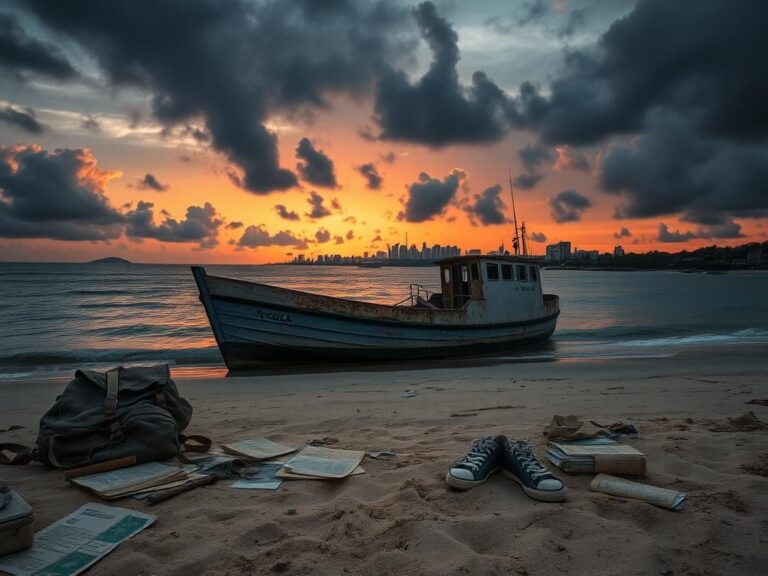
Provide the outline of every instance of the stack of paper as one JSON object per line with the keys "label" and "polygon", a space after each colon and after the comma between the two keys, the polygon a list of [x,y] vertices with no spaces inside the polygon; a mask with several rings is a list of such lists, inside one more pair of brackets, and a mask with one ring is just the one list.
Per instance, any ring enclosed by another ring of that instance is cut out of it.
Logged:
{"label": "stack of paper", "polygon": [[111,471],[73,478],[69,480],[74,484],[82,487],[105,499],[110,500],[140,493],[161,490],[183,485],[193,480],[200,478],[200,474],[185,471],[178,467],[154,462],[147,463]]}
{"label": "stack of paper", "polygon": [[547,457],[550,462],[564,471],[570,473],[597,473],[601,472],[618,474],[637,475],[644,475],[646,467],[646,458],[644,454],[630,446],[608,438],[593,438],[574,441],[554,441],[548,443]]}
{"label": "stack of paper", "polygon": [[265,460],[275,458],[296,451],[297,448],[279,444],[262,437],[256,437],[223,445],[222,447],[225,452],[249,460]]}
{"label": "stack of paper", "polygon": [[365,455],[363,451],[342,450],[315,446],[307,446],[300,452],[287,461],[281,470],[276,473],[279,478],[302,479],[340,479],[351,475],[365,473],[360,464]]}

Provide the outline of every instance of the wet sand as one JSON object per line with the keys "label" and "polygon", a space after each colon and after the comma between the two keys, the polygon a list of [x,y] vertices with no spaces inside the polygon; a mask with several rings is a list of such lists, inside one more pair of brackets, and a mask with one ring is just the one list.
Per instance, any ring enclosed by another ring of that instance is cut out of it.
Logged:
{"label": "wet sand", "polygon": [[[478,360],[448,364],[306,368],[290,374],[284,367],[242,377],[180,377],[177,384],[196,410],[189,432],[207,434],[218,443],[255,434],[297,444],[325,438],[338,440],[333,447],[393,451],[408,455],[389,460],[365,459],[366,474],[338,482],[287,481],[276,491],[240,491],[229,488],[229,480],[188,493],[153,507],[130,499],[115,503],[157,514],[157,524],[119,547],[88,573],[93,574],[430,574],[629,574],[676,575],[759,574],[768,563],[768,428],[749,430],[728,420],[750,411],[768,424],[768,406],[746,403],[753,399],[768,399],[768,346],[730,347],[696,350],[662,358],[513,363]],[[554,414],[572,414],[607,422],[623,420],[639,427],[640,439],[630,442],[649,456],[646,482],[688,492],[687,509],[677,513],[588,491],[590,476],[561,475],[570,491],[565,504],[545,504],[528,499],[514,482],[499,475],[471,492],[453,492],[444,483],[445,470],[479,435],[500,433],[531,441],[543,456],[543,428]],[[0,431],[16,425],[24,428],[0,432],[0,442],[32,443],[40,415],[48,408],[67,381],[57,378],[43,381],[0,382]],[[22,468],[0,467],[0,476],[21,490],[36,512],[38,529],[89,501],[89,495],[65,484],[62,473],[31,465]],[[416,390],[415,397],[401,398],[404,389]]]}

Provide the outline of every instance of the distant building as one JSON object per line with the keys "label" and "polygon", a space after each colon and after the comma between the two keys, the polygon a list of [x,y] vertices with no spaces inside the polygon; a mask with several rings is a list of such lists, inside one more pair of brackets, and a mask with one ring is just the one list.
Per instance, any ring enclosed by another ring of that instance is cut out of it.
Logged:
{"label": "distant building", "polygon": [[467,250],[467,255],[471,255],[476,256],[482,255],[482,251],[479,249],[471,249]]}
{"label": "distant building", "polygon": [[761,247],[759,247],[747,252],[746,263],[747,267],[752,267],[760,269],[768,269],[768,251]]}
{"label": "distant building", "polygon": [[377,251],[375,256],[376,260],[385,260],[389,257],[388,256],[387,252],[383,251]]}
{"label": "distant building", "polygon": [[614,258],[619,258],[624,256],[625,252],[621,245],[614,247],[613,254]]}
{"label": "distant building", "polygon": [[581,261],[586,261],[597,262],[599,255],[599,250],[578,250],[578,249],[573,252],[572,257],[574,260]]}
{"label": "distant building", "polygon": [[571,259],[571,242],[559,242],[559,243],[546,246],[546,261],[551,262],[564,262]]}

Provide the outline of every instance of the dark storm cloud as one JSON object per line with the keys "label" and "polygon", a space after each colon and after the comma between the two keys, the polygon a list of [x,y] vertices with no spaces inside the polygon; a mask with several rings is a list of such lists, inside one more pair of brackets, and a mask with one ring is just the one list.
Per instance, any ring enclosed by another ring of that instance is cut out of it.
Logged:
{"label": "dark storm cloud", "polygon": [[544,177],[542,174],[522,174],[516,177],[513,181],[513,185],[514,187],[526,190],[534,188]]}
{"label": "dark storm cloud", "polygon": [[95,133],[101,133],[101,127],[100,123],[97,118],[90,114],[86,113],[83,117],[81,121],[81,127],[90,132]]}
{"label": "dark storm cloud", "polygon": [[239,240],[237,244],[241,247],[254,248],[270,246],[292,246],[299,250],[303,250],[307,248],[307,242],[304,238],[299,238],[289,231],[279,231],[272,236],[263,224],[258,226],[248,226]]}
{"label": "dark storm cloud", "polygon": [[707,219],[714,217],[758,217],[767,213],[768,197],[765,193],[768,147],[768,75],[755,72],[763,68],[764,22],[768,21],[768,3],[707,0],[691,5],[663,0],[640,0],[630,14],[614,22],[594,46],[567,52],[563,71],[549,84],[546,97],[534,84],[522,84],[512,119],[518,126],[535,130],[545,144],[593,145],[622,134],[640,135],[630,145],[613,147],[606,156],[600,181],[606,190],[623,196],[626,204],[618,211],[629,218],[695,212]]}
{"label": "dark storm cloud", "polygon": [[74,149],[60,149],[50,152],[35,146],[0,147],[0,237],[15,238],[46,238],[58,240],[107,240],[121,236],[123,217],[112,205],[104,193],[104,185],[109,175],[97,168],[95,159],[88,150]]}
{"label": "dark storm cloud", "polygon": [[367,187],[371,190],[380,190],[384,179],[379,174],[377,169],[373,163],[367,163],[357,167],[357,171],[367,180]]}
{"label": "dark storm cloud", "polygon": [[236,230],[241,228],[244,226],[243,222],[237,221],[232,221],[226,225],[226,228],[230,230]]}
{"label": "dark storm cloud", "polygon": [[518,150],[518,156],[524,168],[529,172],[534,172],[538,169],[540,165],[553,159],[553,155],[549,149],[543,146],[537,145],[528,145]]}
{"label": "dark storm cloud", "polygon": [[331,211],[324,205],[324,198],[312,190],[307,201],[311,207],[311,212],[304,214],[311,219],[319,219],[331,215]]}
{"label": "dark storm cloud", "polygon": [[456,68],[459,58],[458,37],[450,23],[439,15],[434,4],[424,1],[416,7],[413,13],[422,36],[429,46],[433,57],[429,70],[416,83],[411,83],[404,72],[390,68],[384,72],[376,90],[374,110],[376,120],[381,130],[380,139],[417,142],[436,147],[456,143],[477,143],[495,141],[503,137],[507,130],[507,117],[511,103],[502,90],[481,71],[473,73],[470,86],[461,85]]}
{"label": "dark storm cloud", "polygon": [[408,186],[408,197],[405,203],[405,210],[397,217],[410,222],[423,222],[434,218],[444,213],[450,201],[453,200],[460,184],[466,177],[466,173],[461,170],[454,170],[442,180],[430,177],[425,171],[420,174],[418,181]]}
{"label": "dark storm cloud", "polygon": [[139,181],[138,187],[145,190],[148,189],[156,191],[161,192],[168,190],[170,186],[166,184],[162,184],[152,173],[146,173],[144,178]]}
{"label": "dark storm cloud", "polygon": [[546,243],[547,241],[547,236],[543,233],[536,232],[532,232],[530,235],[530,239],[534,242],[541,243]]}
{"label": "dark storm cloud", "polygon": [[154,204],[150,202],[139,201],[134,209],[126,212],[126,235],[130,238],[148,238],[166,242],[177,243],[196,242],[201,249],[214,248],[218,243],[218,231],[224,222],[211,204],[206,202],[204,206],[188,206],[185,219],[178,221],[168,216],[159,224],[154,224]]}
{"label": "dark storm cloud", "polygon": [[272,113],[297,113],[330,107],[329,96],[338,93],[361,95],[371,90],[373,77],[383,58],[396,61],[408,39],[403,31],[404,10],[382,2],[338,4],[332,11],[319,8],[314,2],[265,1],[157,0],[149,3],[120,1],[106,5],[99,0],[64,3],[57,0],[30,0],[22,4],[56,32],[71,37],[96,59],[114,87],[137,87],[151,93],[154,117],[169,126],[181,126],[202,119],[212,147],[226,156],[237,169],[232,180],[251,192],[262,194],[297,186],[296,174],[280,166],[276,135],[264,125]]}
{"label": "dark storm cloud", "polygon": [[16,16],[5,13],[0,13],[0,67],[6,70],[18,78],[23,78],[26,73],[33,73],[50,77],[59,80],[70,80],[77,77],[77,73],[67,60],[55,46],[29,37],[20,24]]}
{"label": "dark storm cloud", "polygon": [[308,138],[302,138],[296,150],[296,157],[299,161],[297,167],[302,179],[309,183],[319,186],[333,188],[337,187],[337,184],[334,164],[330,157],[320,150],[316,149]]}
{"label": "dark storm cloud", "polygon": [[315,234],[315,238],[318,243],[327,243],[331,238],[331,233],[327,230],[321,227]]}
{"label": "dark storm cloud", "polygon": [[622,227],[618,232],[614,233],[614,237],[617,239],[628,238],[632,236],[632,233],[626,227]]}
{"label": "dark storm cloud", "polygon": [[664,243],[677,243],[686,242],[696,237],[696,235],[689,231],[683,233],[679,231],[670,231],[665,223],[659,223],[657,241]]}
{"label": "dark storm cloud", "polygon": [[551,215],[556,222],[561,223],[572,222],[581,220],[581,216],[586,209],[593,205],[590,199],[580,194],[575,189],[570,189],[561,192],[550,200]]}
{"label": "dark storm cloud", "polygon": [[728,216],[745,217],[765,215],[768,209],[768,143],[738,142],[708,139],[696,134],[689,123],[676,117],[659,117],[653,119],[647,132],[630,146],[616,146],[609,148],[600,166],[600,184],[605,191],[622,196],[623,202],[617,213],[622,217],[648,217],[683,212],[685,220],[704,225],[721,222]]}
{"label": "dark storm cloud", "polygon": [[285,205],[278,204],[274,206],[274,207],[280,218],[291,221],[296,221],[300,220],[300,216],[297,212],[288,210]]}
{"label": "dark storm cloud", "polygon": [[36,118],[34,111],[30,107],[23,110],[18,110],[10,106],[6,106],[0,109],[0,121],[20,129],[31,134],[39,134],[44,131],[44,127]]}
{"label": "dark storm cloud", "polygon": [[504,213],[505,205],[500,197],[503,188],[498,184],[488,188],[481,193],[474,196],[474,201],[469,204],[466,209],[472,220],[475,218],[483,225],[490,225],[503,224],[507,221]]}

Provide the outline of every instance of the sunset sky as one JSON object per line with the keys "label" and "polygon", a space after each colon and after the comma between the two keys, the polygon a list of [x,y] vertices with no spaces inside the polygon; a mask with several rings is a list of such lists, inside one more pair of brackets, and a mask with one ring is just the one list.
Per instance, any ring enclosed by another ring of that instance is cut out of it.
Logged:
{"label": "sunset sky", "polygon": [[767,1],[574,0],[377,2],[350,0],[203,0],[103,1],[11,0],[0,8],[0,261],[80,261],[115,255],[139,262],[257,263],[283,261],[295,255],[372,253],[404,240],[491,250],[511,239],[509,170],[514,181],[518,217],[526,221],[534,253],[543,254],[546,244],[569,239],[578,248],[610,251],[619,243],[628,251],[691,249],[706,245],[736,245],[768,238],[768,78],[763,60]]}

